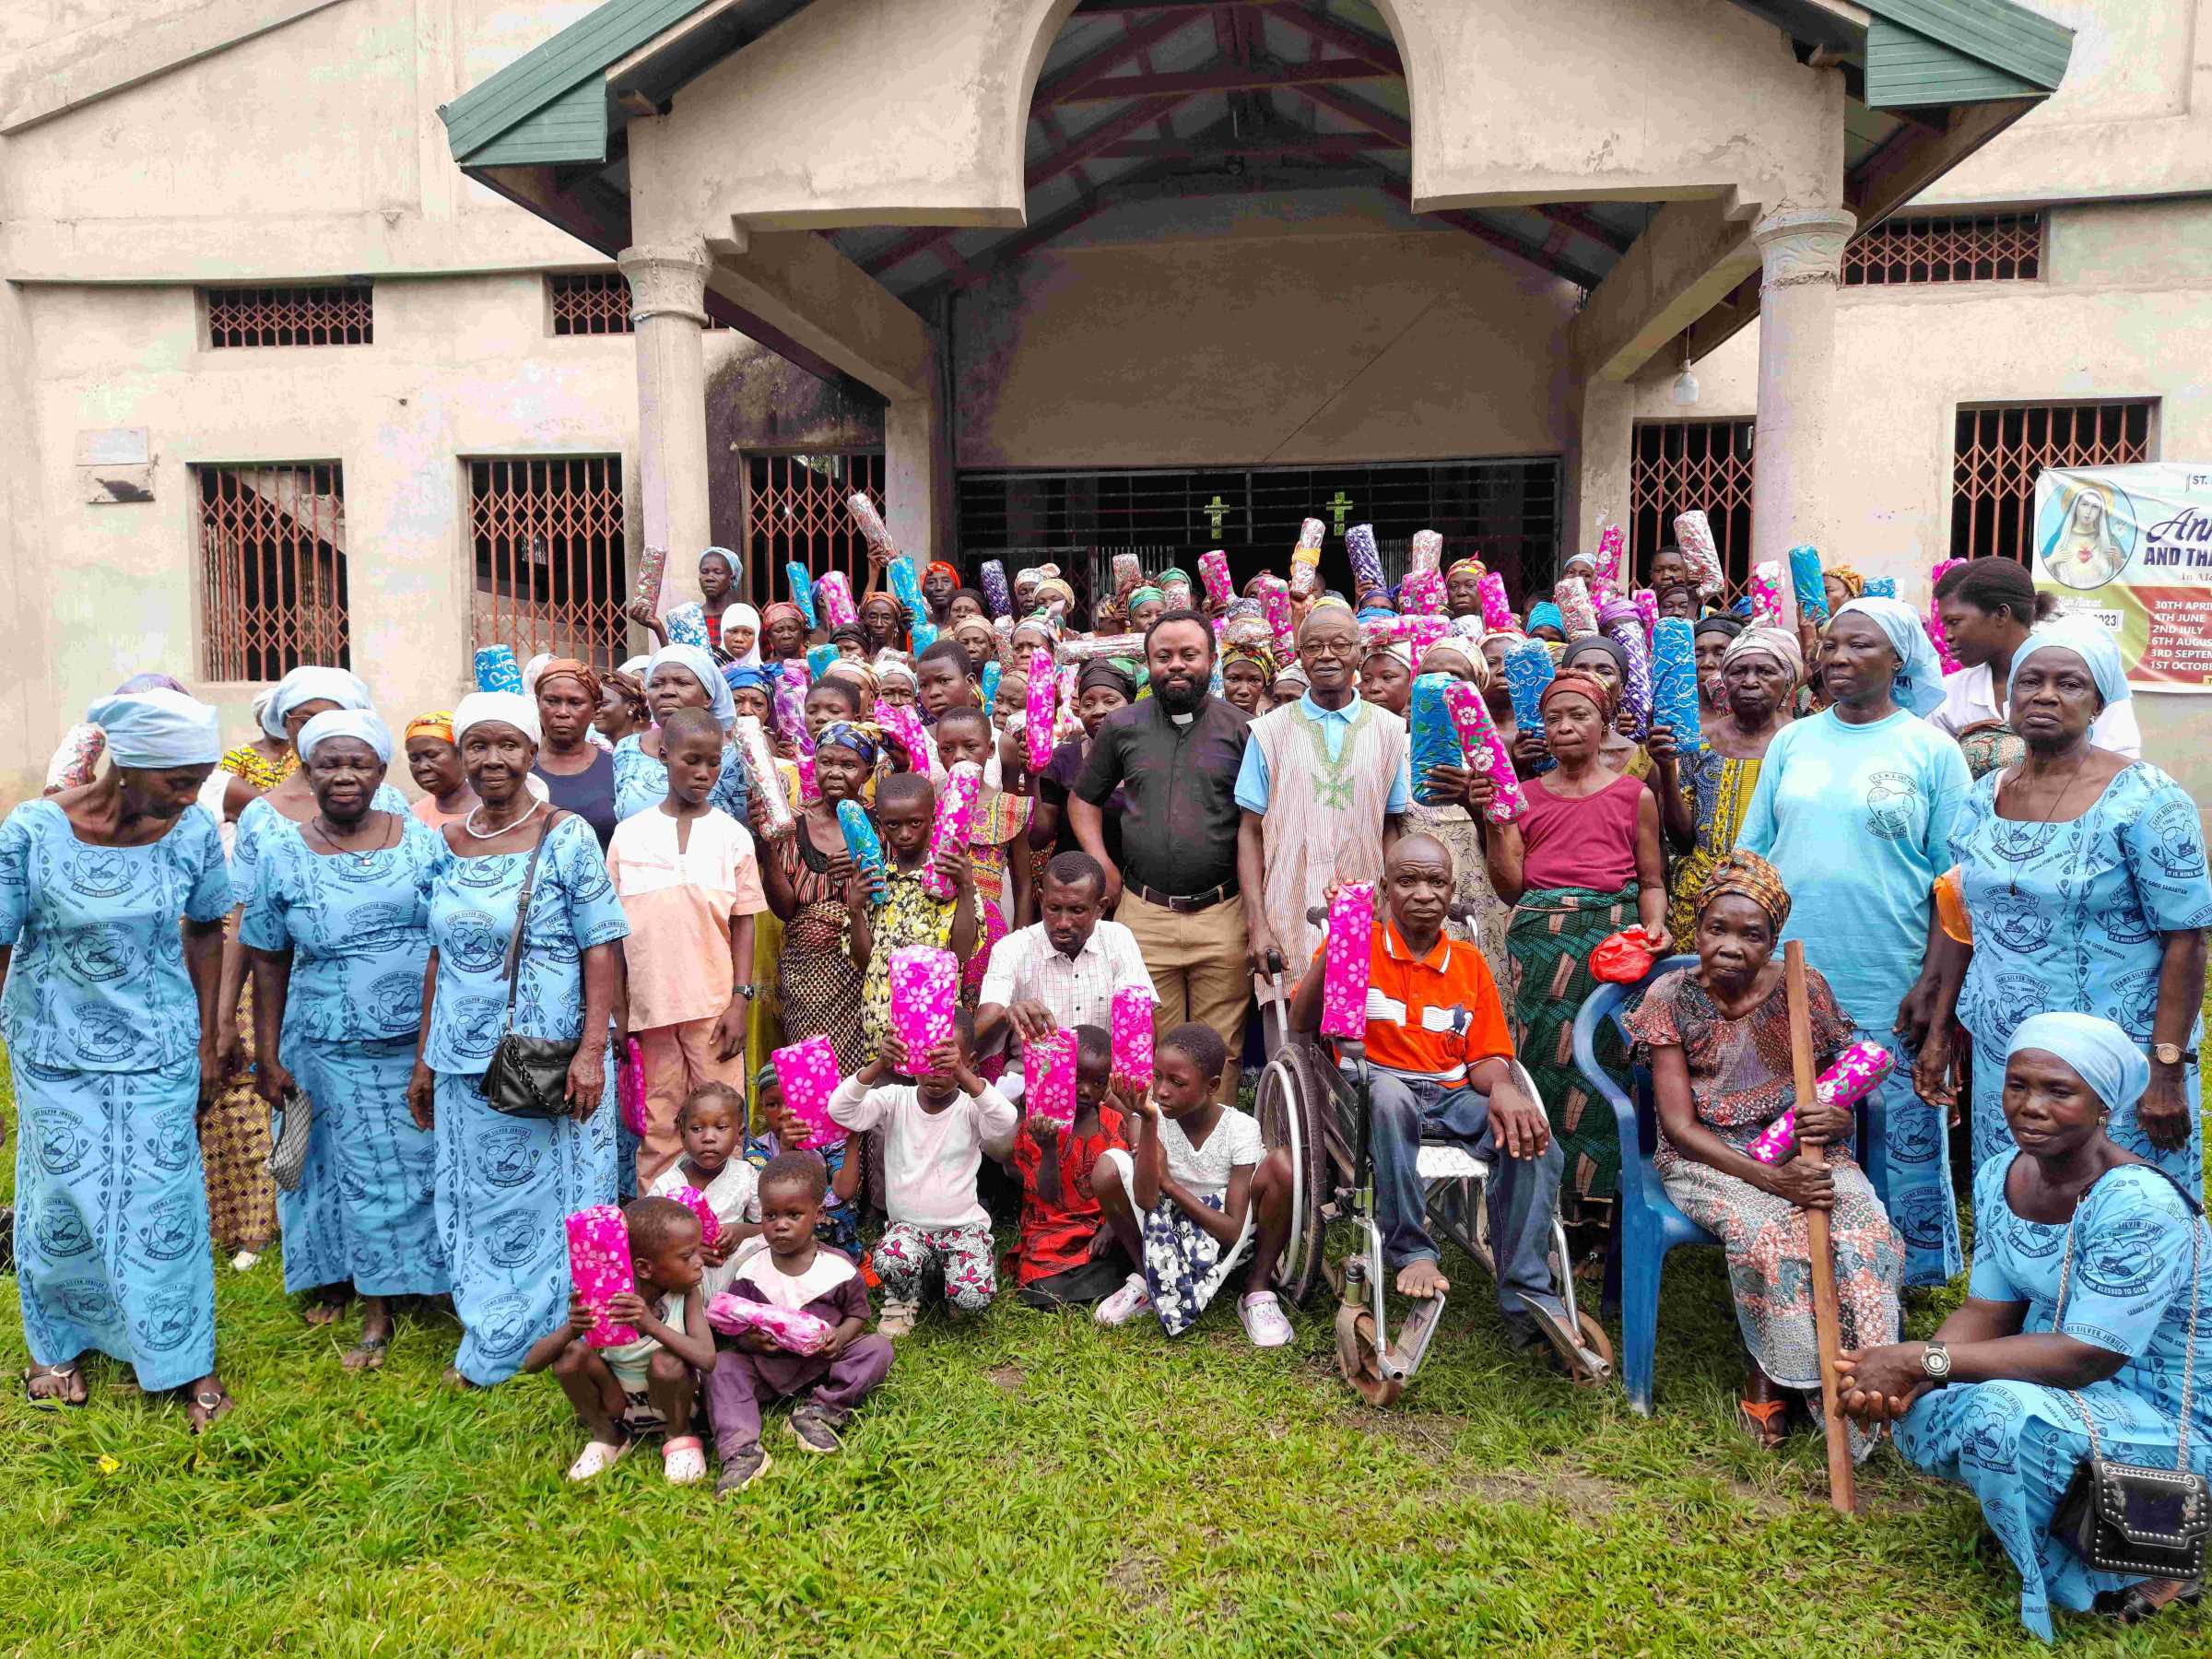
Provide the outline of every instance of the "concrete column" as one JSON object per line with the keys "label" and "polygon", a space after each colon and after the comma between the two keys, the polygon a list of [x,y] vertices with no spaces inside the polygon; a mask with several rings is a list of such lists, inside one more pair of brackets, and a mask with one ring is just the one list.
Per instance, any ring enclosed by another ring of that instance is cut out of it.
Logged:
{"label": "concrete column", "polygon": [[[1566,516],[1561,527],[1561,561],[1575,552],[1597,553],[1600,521],[1628,529],[1630,515],[1633,413],[1638,392],[1631,382],[1594,379],[1583,385],[1574,476],[1567,491]],[[1533,581],[1544,572],[1524,572]]]}
{"label": "concrete column", "polygon": [[950,479],[945,465],[944,414],[936,400],[927,396],[889,401],[884,414],[886,526],[898,548],[919,567],[947,554],[939,552],[939,498],[948,490]]}
{"label": "concrete column", "polygon": [[640,498],[643,521],[640,547],[668,551],[662,609],[700,598],[695,569],[699,553],[711,543],[703,347],[705,284],[711,263],[703,244],[696,237],[688,241],[626,248],[617,259],[630,286],[639,391]]}
{"label": "concrete column", "polygon": [[1762,260],[1752,544],[1753,561],[1784,561],[1792,546],[1812,544],[1831,559],[1841,559],[1846,550],[1834,547],[1830,537],[1832,506],[1829,464],[1834,431],[1835,317],[1843,250],[1857,223],[1853,216],[1839,208],[1778,210],[1759,220],[1752,232]]}

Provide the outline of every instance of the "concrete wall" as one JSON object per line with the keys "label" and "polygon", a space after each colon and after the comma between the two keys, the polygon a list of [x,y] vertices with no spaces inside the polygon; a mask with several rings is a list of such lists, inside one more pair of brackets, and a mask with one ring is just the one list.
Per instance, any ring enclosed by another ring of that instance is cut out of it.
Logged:
{"label": "concrete wall", "polygon": [[1365,191],[1271,198],[1132,204],[1096,218],[1080,233],[1016,263],[956,301],[953,315],[957,464],[966,467],[1246,465],[1561,453],[1573,423],[1563,334],[1575,289],[1460,232],[1410,218]]}

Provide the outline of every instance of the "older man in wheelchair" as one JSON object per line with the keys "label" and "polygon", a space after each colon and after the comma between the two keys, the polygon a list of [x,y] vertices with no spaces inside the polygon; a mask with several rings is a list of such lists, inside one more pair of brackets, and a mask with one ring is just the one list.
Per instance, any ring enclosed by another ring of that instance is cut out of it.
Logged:
{"label": "older man in wheelchair", "polygon": [[[1556,1214],[1564,1158],[1524,1072],[1518,1067],[1500,996],[1481,953],[1443,933],[1454,877],[1451,852],[1432,837],[1399,838],[1386,857],[1372,934],[1365,1040],[1341,1045],[1335,1058],[1343,1079],[1334,1103],[1340,1123],[1350,1118],[1352,1207],[1358,1208],[1360,1106],[1382,1263],[1414,1309],[1394,1353],[1385,1354],[1379,1293],[1366,1342],[1373,1344],[1374,1381],[1400,1382],[1418,1362],[1449,1286],[1429,1221],[1441,1187],[1465,1195],[1477,1182],[1487,1186],[1488,1240],[1465,1235],[1469,1247],[1495,1262],[1498,1303],[1511,1341],[1524,1351],[1547,1341],[1571,1376],[1604,1376],[1609,1356],[1594,1348],[1563,1273]],[[1319,1032],[1326,950],[1317,954],[1289,998],[1288,1025],[1299,1034]]]}

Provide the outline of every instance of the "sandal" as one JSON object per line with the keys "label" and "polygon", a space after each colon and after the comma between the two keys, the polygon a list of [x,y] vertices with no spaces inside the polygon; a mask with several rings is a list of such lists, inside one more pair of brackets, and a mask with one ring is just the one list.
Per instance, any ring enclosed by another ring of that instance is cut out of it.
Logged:
{"label": "sandal", "polygon": [[[2203,1600],[2202,1581],[2147,1580],[2115,1591],[2100,1592],[2094,1599],[2092,1610],[2127,1627],[2146,1622],[2170,1608],[2178,1610],[2194,1607]],[[2159,1600],[2147,1592],[2147,1584],[2162,1583],[2171,1586],[2171,1593]]]}
{"label": "sandal", "polygon": [[393,1336],[388,1333],[376,1337],[363,1336],[341,1359],[342,1368],[349,1372],[373,1371],[382,1369]]}
{"label": "sandal", "polygon": [[[33,1406],[45,1410],[64,1406],[79,1409],[88,1404],[88,1394],[83,1385],[77,1362],[74,1360],[53,1365],[33,1364],[21,1373],[28,1401]],[[50,1380],[58,1381],[62,1386],[56,1391],[45,1394],[32,1393],[32,1384]]]}
{"label": "sandal", "polygon": [[217,1388],[200,1390],[190,1396],[186,1408],[193,1434],[197,1435],[205,1432],[234,1409],[235,1402],[219,1384]]}
{"label": "sandal", "polygon": [[670,1437],[664,1443],[664,1473],[668,1485],[688,1486],[703,1479],[708,1472],[702,1440],[697,1436]]}
{"label": "sandal", "polygon": [[1785,1398],[1761,1401],[1742,1397],[1736,1401],[1739,1425],[1763,1451],[1778,1451],[1785,1441],[1784,1427],[1790,1404]]}
{"label": "sandal", "polygon": [[567,1478],[572,1482],[583,1482],[598,1477],[622,1459],[636,1442],[627,1435],[618,1442],[590,1441],[567,1471]]}

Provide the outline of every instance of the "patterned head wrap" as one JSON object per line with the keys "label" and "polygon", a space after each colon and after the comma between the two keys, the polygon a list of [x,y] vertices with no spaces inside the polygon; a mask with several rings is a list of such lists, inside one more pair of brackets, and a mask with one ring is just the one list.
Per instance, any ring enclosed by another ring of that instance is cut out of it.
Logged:
{"label": "patterned head wrap", "polygon": [[1041,606],[1048,597],[1057,597],[1071,608],[1076,601],[1072,585],[1056,574],[1045,578],[1038,583],[1034,597]]}
{"label": "patterned head wrap", "polygon": [[1262,637],[1231,638],[1226,644],[1221,654],[1221,664],[1224,673],[1232,663],[1242,662],[1256,665],[1265,685],[1272,686],[1280,674],[1281,666],[1272,644],[1272,635],[1266,633],[1263,626]]}
{"label": "patterned head wrap", "polygon": [[785,601],[776,601],[765,606],[761,611],[761,626],[763,633],[779,621],[788,620],[799,624],[803,638],[806,629],[805,613],[795,605]]}
{"label": "patterned head wrap", "polygon": [[451,744],[454,742],[452,711],[426,712],[407,724],[403,734],[403,744],[418,735],[432,736]]}
{"label": "patterned head wrap", "polygon": [[854,754],[869,768],[876,765],[881,752],[882,734],[880,727],[870,722],[853,722],[837,721],[828,724],[815,740],[816,752],[830,747],[842,747]]}
{"label": "patterned head wrap", "polygon": [[770,671],[762,665],[748,665],[742,663],[733,663],[723,665],[722,678],[732,692],[745,688],[756,689],[772,697],[773,688]]}
{"label": "patterned head wrap", "polygon": [[1614,714],[1614,693],[1593,677],[1565,669],[1556,675],[1539,697],[1539,711],[1547,707],[1556,695],[1568,691],[1583,696],[1597,708],[1605,723],[1610,724]]}
{"label": "patterned head wrap", "polygon": [[840,658],[825,670],[823,678],[841,677],[859,687],[872,704],[879,687],[879,677],[867,664],[850,659]]}
{"label": "patterned head wrap", "polygon": [[1132,590],[1126,603],[1127,612],[1132,614],[1140,604],[1154,602],[1165,605],[1166,595],[1161,587],[1151,583],[1146,583]]}
{"label": "patterned head wrap", "polygon": [[1480,559],[1469,557],[1454,561],[1445,572],[1447,581],[1464,572],[1472,574],[1478,579],[1488,573],[1488,568]]}
{"label": "patterned head wrap", "polygon": [[565,677],[575,679],[581,684],[591,705],[595,709],[600,700],[601,680],[596,671],[587,665],[574,658],[551,658],[547,661],[537,674],[534,690],[541,693],[551,681]]}
{"label": "patterned head wrap", "polygon": [[879,653],[873,665],[879,688],[896,683],[918,691],[918,679],[912,667],[902,656],[889,652]]}
{"label": "patterned head wrap", "polygon": [[1439,664],[1439,657],[1448,655],[1465,666],[1465,678],[1480,689],[1487,688],[1491,678],[1487,659],[1478,649],[1464,649],[1457,643],[1441,641],[1429,649],[1418,665],[1418,672],[1425,674],[1438,672],[1457,674],[1457,670]]}
{"label": "patterned head wrap", "polygon": [[1756,654],[1770,657],[1783,668],[1788,690],[1793,689],[1805,678],[1805,665],[1798,640],[1787,630],[1768,627],[1753,627],[1742,630],[1730,641],[1721,659],[1724,672],[1728,663],[1740,657]]}
{"label": "patterned head wrap", "polygon": [[1695,911],[1700,914],[1718,897],[1732,893],[1749,900],[1766,913],[1771,926],[1778,934],[1791,913],[1792,900],[1776,869],[1761,855],[1739,847],[1718,859],[1695,897]]}
{"label": "patterned head wrap", "polygon": [[1829,578],[1836,581],[1845,591],[1847,598],[1859,598],[1865,595],[1865,578],[1853,568],[1846,565],[1835,565],[1828,568],[1824,574]]}

